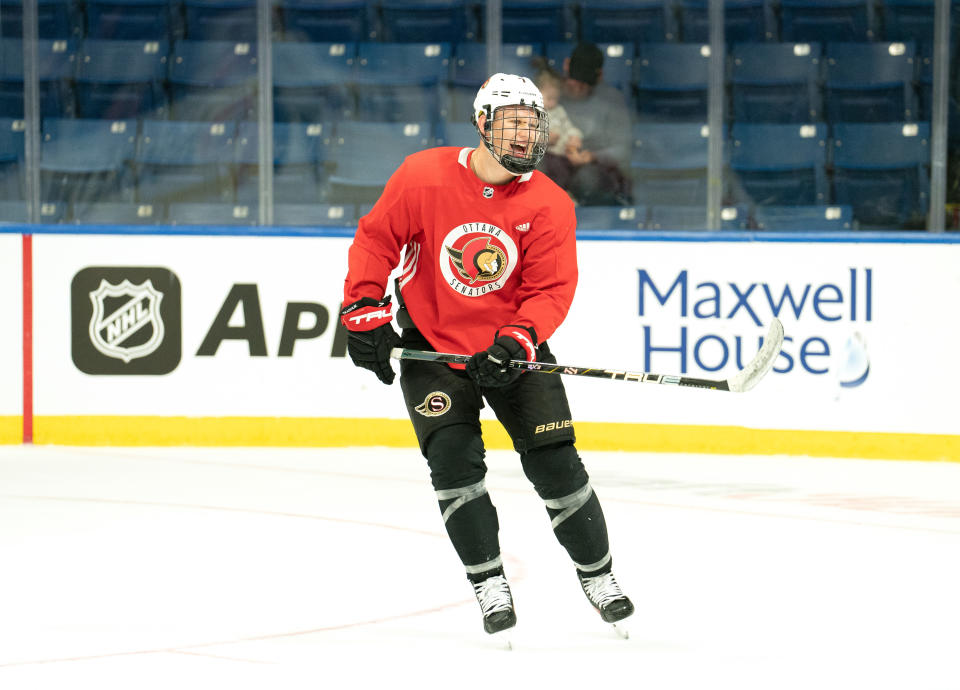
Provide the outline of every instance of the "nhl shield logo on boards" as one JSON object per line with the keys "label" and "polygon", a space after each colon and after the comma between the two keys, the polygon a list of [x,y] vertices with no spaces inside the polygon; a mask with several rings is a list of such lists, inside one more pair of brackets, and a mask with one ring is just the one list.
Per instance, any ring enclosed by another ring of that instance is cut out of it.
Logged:
{"label": "nhl shield logo on boards", "polygon": [[[138,286],[125,279],[120,285],[113,285],[102,279],[99,288],[89,295],[94,307],[89,328],[91,341],[95,348],[106,356],[118,358],[125,362],[154,353],[164,339],[164,325],[159,310],[163,295],[155,289],[149,279]],[[114,303],[106,307],[108,300]]]}
{"label": "nhl shield logo on boards", "polygon": [[77,272],[71,284],[71,317],[72,361],[81,372],[94,375],[162,375],[170,373],[179,365],[181,354],[181,291],[179,278],[168,268],[116,266],[112,267],[88,267]]}

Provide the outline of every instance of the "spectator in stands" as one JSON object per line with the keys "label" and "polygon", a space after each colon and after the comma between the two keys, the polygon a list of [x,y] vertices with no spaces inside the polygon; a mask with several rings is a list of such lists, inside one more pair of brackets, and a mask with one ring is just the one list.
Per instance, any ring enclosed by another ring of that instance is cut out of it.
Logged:
{"label": "spectator in stands", "polygon": [[573,167],[566,189],[580,205],[629,205],[631,201],[631,184],[629,176],[629,164],[632,141],[630,112],[624,96],[619,90],[602,82],[603,52],[593,43],[580,43],[564,61],[565,78],[562,102],[568,116],[582,131],[582,147],[573,158],[567,157]]}
{"label": "spectator in stands", "polygon": [[543,97],[545,108],[549,116],[550,128],[549,146],[539,168],[543,172],[561,187],[567,190],[576,167],[590,161],[582,150],[583,133],[570,119],[565,109],[559,102],[565,80],[563,75],[547,66],[544,62],[539,68],[536,81]]}

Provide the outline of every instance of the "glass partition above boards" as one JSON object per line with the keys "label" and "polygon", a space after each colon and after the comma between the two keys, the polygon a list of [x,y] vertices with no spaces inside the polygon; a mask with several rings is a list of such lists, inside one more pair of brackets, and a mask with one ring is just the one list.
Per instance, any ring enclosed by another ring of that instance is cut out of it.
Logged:
{"label": "glass partition above boards", "polygon": [[[0,194],[7,219],[17,221],[35,201],[41,223],[263,225],[265,204],[274,225],[351,225],[376,201],[392,171],[412,152],[435,146],[473,147],[482,143],[473,119],[476,93],[493,70],[526,76],[537,86],[550,119],[550,141],[539,168],[572,196],[582,230],[755,229],[759,230],[954,229],[960,192],[957,50],[937,50],[934,0],[729,0],[712,8],[708,0],[504,0],[500,2],[385,0],[217,0],[28,0],[4,5],[0,20]],[[27,156],[27,93],[36,94],[37,156]],[[23,39],[29,12],[35,12],[36,39]],[[960,15],[960,3],[950,7],[947,40]],[[945,69],[951,70],[946,89],[933,88]],[[719,213],[711,226],[710,203],[719,203]],[[36,79],[36,91],[25,89],[25,75]],[[937,119],[938,102],[946,103],[945,118]]]}

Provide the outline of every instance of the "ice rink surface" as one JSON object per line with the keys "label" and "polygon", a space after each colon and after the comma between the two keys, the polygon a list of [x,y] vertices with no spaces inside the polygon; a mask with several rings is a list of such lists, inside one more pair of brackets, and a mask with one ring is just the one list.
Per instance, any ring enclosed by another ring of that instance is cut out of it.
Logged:
{"label": "ice rink surface", "polygon": [[445,534],[423,460],[414,449],[221,449],[0,447],[0,689],[9,690],[85,688],[139,690],[354,688],[599,688],[783,690],[960,690],[960,464],[801,458],[582,453],[609,523],[615,574],[637,607],[628,640],[619,639],[586,602],[565,553],[554,540],[544,508],[510,452],[489,452],[487,486],[499,511],[502,547],[519,617],[511,652],[483,633],[478,606]]}

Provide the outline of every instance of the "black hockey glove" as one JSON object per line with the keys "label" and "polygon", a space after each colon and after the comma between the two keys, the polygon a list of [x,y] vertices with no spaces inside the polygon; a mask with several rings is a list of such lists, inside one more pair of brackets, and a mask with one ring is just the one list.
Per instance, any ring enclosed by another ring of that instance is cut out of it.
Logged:
{"label": "black hockey glove", "polygon": [[536,361],[537,336],[532,328],[514,325],[500,327],[496,333],[494,343],[485,350],[475,353],[466,366],[467,374],[482,387],[492,388],[505,386],[517,380],[524,370],[516,368],[510,368],[507,364],[508,360],[517,360]]}
{"label": "black hockey glove", "polygon": [[381,382],[390,385],[396,377],[390,361],[391,349],[400,345],[400,338],[390,323],[392,319],[390,307],[390,295],[379,302],[369,297],[365,297],[341,310],[341,321],[348,330],[347,347],[348,353],[355,365],[373,371]]}

